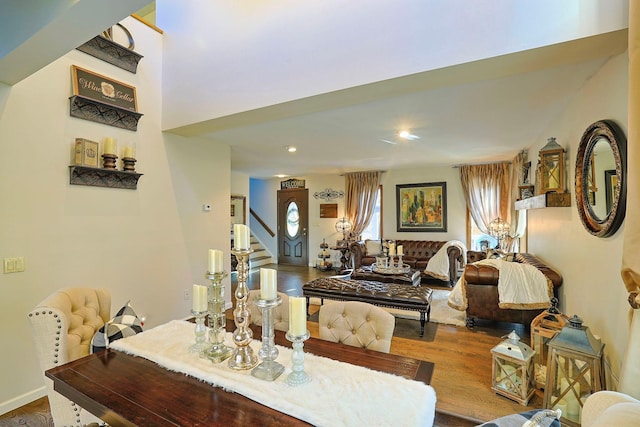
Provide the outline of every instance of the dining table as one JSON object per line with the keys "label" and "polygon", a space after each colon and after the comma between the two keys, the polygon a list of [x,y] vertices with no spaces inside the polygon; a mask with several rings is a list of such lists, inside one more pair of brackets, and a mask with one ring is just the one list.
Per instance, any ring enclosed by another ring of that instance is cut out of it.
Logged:
{"label": "dining table", "polygon": [[[229,392],[188,375],[166,369],[149,360],[112,349],[107,349],[45,371],[45,375],[53,381],[54,390],[112,426],[245,426],[253,425],[268,426],[289,426],[310,425],[304,421],[256,402],[238,393]],[[304,344],[304,351],[312,354],[429,384],[433,373],[434,364],[428,361],[330,342],[316,338],[309,338]],[[291,344],[286,338],[284,332],[275,330],[275,344],[291,348]],[[261,326],[250,325],[255,338],[261,336]],[[227,319],[227,330],[234,330],[233,322]]]}

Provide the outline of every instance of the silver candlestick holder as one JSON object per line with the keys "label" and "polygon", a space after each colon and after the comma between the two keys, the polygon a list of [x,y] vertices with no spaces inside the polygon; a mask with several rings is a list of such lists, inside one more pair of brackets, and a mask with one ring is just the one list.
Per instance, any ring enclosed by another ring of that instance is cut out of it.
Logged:
{"label": "silver candlestick holder", "polygon": [[207,328],[205,325],[205,317],[208,311],[198,311],[192,310],[191,312],[195,318],[195,326],[194,330],[195,338],[195,343],[189,347],[189,352],[194,353],[201,353],[205,348],[207,344],[206,341],[206,334]]}
{"label": "silver candlestick holder", "polygon": [[249,291],[246,284],[248,276],[248,257],[254,250],[250,249],[237,249],[231,250],[238,260],[237,269],[237,287],[235,292],[236,302],[236,306],[233,312],[236,328],[233,334],[233,341],[236,346],[233,350],[229,362],[229,367],[238,370],[245,370],[254,368],[258,363],[258,359],[249,345],[253,338],[253,333],[249,326],[251,322],[251,316],[247,302]]}
{"label": "silver candlestick holder", "polygon": [[292,372],[286,377],[286,383],[290,386],[298,386],[310,382],[311,378],[304,370],[304,358],[305,358],[303,349],[304,343],[310,336],[308,329],[305,334],[300,336],[291,335],[288,331],[286,334],[286,338],[292,343],[293,350],[292,355]]}
{"label": "silver candlestick holder", "polygon": [[398,268],[402,268],[404,264],[403,263],[403,255],[398,255],[398,261],[397,266]]}
{"label": "silver candlestick holder", "polygon": [[279,353],[274,341],[275,337],[274,331],[273,310],[282,303],[282,298],[279,296],[272,300],[267,300],[256,298],[253,303],[262,310],[262,345],[258,353],[258,355],[262,362],[252,370],[251,374],[256,377],[268,381],[272,381],[279,377],[284,371],[284,366],[275,361]]}
{"label": "silver candlestick holder", "polygon": [[201,355],[215,363],[219,363],[229,358],[232,352],[232,348],[225,345],[226,327],[224,292],[224,286],[221,281],[228,275],[225,271],[213,273],[209,272],[204,276],[212,282],[208,287],[208,306],[209,328],[209,340],[210,346],[204,349]]}

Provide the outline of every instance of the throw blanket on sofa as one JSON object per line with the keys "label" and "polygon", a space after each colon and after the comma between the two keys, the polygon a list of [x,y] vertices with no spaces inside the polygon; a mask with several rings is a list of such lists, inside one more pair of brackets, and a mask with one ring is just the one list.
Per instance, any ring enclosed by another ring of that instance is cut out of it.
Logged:
{"label": "throw blanket on sofa", "polygon": [[445,243],[428,262],[427,266],[424,273],[436,278],[447,281],[449,280],[449,265],[448,248],[452,246],[457,247],[461,250],[463,262],[466,260],[466,246],[461,242],[456,240],[452,240]]}
{"label": "throw blanket on sofa", "polygon": [[[487,259],[474,263],[478,265],[490,265],[499,270],[498,288],[499,302],[499,307],[503,309],[521,309],[525,310],[538,309],[547,309],[550,305],[550,300],[553,296],[553,284],[547,277],[534,266],[517,262],[511,262],[500,259]],[[448,305],[455,309],[463,311],[467,309],[466,288],[466,282],[463,274],[454,287],[449,296]]]}

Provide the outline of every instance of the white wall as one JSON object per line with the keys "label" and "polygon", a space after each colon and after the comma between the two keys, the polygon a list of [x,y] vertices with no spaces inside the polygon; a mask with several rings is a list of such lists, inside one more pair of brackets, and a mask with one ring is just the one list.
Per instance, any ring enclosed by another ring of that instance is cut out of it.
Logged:
{"label": "white wall", "polygon": [[[161,134],[160,126],[162,102],[160,90],[162,36],[130,17],[124,22],[135,38],[137,50],[144,55],[135,75],[75,50],[12,87],[0,86],[0,257],[25,256],[26,272],[0,275],[0,340],[3,344],[0,361],[0,414],[33,400],[43,394],[43,376],[36,358],[26,313],[57,289],[70,286],[106,287],[112,292],[112,314],[129,299],[137,312],[147,318],[147,327],[190,315],[191,301],[183,299],[183,289],[191,289],[191,283],[205,283],[207,248],[228,248],[230,157],[228,147]],[[72,63],[137,87],[139,112],[143,113],[137,133],[70,117],[68,98],[71,94],[71,67]],[[101,142],[107,135],[116,138],[121,145],[136,144],[138,162],[135,168],[143,174],[136,190],[69,185],[70,146],[77,136]],[[204,200],[226,208],[210,213],[202,213],[201,206]]]}
{"label": "white wall", "polygon": [[167,33],[164,92],[164,125],[166,129],[351,87],[603,33],[627,27],[628,0],[542,0],[531,2],[500,0],[478,2],[473,0],[353,0],[349,1],[329,0],[263,2],[218,2],[157,0],[157,22]]}
{"label": "white wall", "polygon": [[611,119],[618,123],[626,135],[627,125],[628,58],[627,53],[611,58],[585,86],[567,110],[541,134],[539,146],[532,148],[529,154],[535,168],[538,150],[546,143],[546,137],[554,136],[565,149],[568,160],[568,187],[572,195],[572,206],[568,208],[548,208],[528,211],[529,241],[529,251],[538,255],[562,274],[564,282],[560,290],[561,310],[569,315],[578,314],[594,334],[601,337],[604,341],[608,375],[613,373],[614,378],[610,378],[609,388],[615,389],[629,330],[630,310],[627,301],[627,294],[620,275],[624,224],[616,234],[608,238],[597,238],[588,233],[582,225],[576,209],[574,183],[576,153],[582,134],[590,124],[598,120]]}

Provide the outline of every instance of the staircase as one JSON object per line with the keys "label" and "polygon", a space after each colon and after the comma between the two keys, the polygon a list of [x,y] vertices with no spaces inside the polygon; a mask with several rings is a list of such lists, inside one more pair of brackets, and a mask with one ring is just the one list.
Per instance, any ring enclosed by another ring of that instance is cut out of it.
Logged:
{"label": "staircase", "polygon": [[[250,246],[253,251],[249,257],[249,269],[252,270],[267,264],[276,263],[276,262],[271,254],[251,232],[250,242]],[[236,257],[232,252],[231,257],[231,269],[232,273],[236,273],[237,261]],[[231,247],[233,250],[233,240],[231,240]]]}
{"label": "staircase", "polygon": [[254,269],[264,265],[273,263],[275,262],[272,256],[268,250],[264,247],[260,241],[251,234],[251,239],[250,244],[253,251],[250,255],[249,259],[249,263],[250,269]]}

